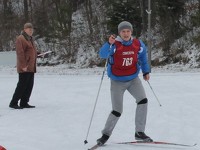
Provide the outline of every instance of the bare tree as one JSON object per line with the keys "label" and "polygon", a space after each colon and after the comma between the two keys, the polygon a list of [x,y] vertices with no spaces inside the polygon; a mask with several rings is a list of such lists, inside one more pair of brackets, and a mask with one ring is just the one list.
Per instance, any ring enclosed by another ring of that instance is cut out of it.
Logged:
{"label": "bare tree", "polygon": [[91,1],[89,0],[85,0],[85,5],[86,15],[87,19],[90,32],[90,35],[94,34],[93,33],[92,25],[92,21],[93,15],[91,14],[93,14],[91,5]]}
{"label": "bare tree", "polygon": [[28,1],[26,0],[24,0],[24,16],[25,22],[28,22],[29,20],[29,16],[28,5]]}

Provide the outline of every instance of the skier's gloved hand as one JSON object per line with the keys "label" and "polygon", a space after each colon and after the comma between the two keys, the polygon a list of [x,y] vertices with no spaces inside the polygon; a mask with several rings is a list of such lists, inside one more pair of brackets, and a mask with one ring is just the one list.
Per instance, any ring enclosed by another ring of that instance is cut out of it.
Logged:
{"label": "skier's gloved hand", "polygon": [[110,35],[110,36],[108,40],[108,43],[111,45],[115,43],[115,40],[116,36],[117,35],[114,34]]}
{"label": "skier's gloved hand", "polygon": [[143,79],[146,81],[148,81],[150,78],[149,72],[145,72],[147,73],[143,73]]}

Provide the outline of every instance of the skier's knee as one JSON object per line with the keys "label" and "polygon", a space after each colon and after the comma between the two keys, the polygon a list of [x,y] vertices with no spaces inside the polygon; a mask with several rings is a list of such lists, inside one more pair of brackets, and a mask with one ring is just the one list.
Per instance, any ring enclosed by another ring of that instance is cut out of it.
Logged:
{"label": "skier's knee", "polygon": [[143,99],[137,103],[138,105],[143,104],[144,104],[148,103],[148,99],[146,98]]}
{"label": "skier's knee", "polygon": [[121,113],[118,112],[114,110],[111,112],[114,116],[119,117],[121,116]]}

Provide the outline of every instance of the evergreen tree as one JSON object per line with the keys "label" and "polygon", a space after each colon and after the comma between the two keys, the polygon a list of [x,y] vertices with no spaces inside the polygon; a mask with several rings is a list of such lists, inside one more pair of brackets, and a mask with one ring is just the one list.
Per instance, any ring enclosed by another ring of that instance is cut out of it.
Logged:
{"label": "evergreen tree", "polygon": [[184,30],[185,30],[181,25],[179,20],[181,15],[185,14],[184,13],[184,7],[183,7],[185,3],[183,0],[156,0],[155,5],[156,3],[156,16],[158,16],[158,20],[157,18],[158,24],[162,27],[160,27],[162,35],[164,35],[163,40],[163,48],[166,53],[169,54],[170,46],[171,43],[176,39],[180,37],[184,34]]}
{"label": "evergreen tree", "polygon": [[117,29],[117,25],[122,21],[128,21],[132,24],[134,29],[134,33],[137,37],[141,35],[140,34],[142,29],[142,19],[140,15],[140,8],[139,1],[133,0],[109,0],[106,5],[108,6],[107,13],[108,20],[107,22],[108,26],[108,30],[112,33],[118,34],[116,33],[118,33]]}

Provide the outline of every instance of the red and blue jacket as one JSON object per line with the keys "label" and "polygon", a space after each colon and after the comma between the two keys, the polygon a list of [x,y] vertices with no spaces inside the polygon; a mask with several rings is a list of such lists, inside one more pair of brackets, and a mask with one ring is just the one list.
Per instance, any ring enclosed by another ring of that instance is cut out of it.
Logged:
{"label": "red and blue jacket", "polygon": [[143,74],[145,74],[149,73],[149,67],[147,57],[147,52],[145,44],[140,40],[134,39],[132,38],[128,41],[123,41],[119,36],[115,39],[115,43],[111,46],[107,41],[100,49],[99,54],[101,58],[109,59],[108,60],[107,73],[109,77],[113,80],[122,81],[129,81],[137,77],[140,71],[140,69],[142,70]]}

